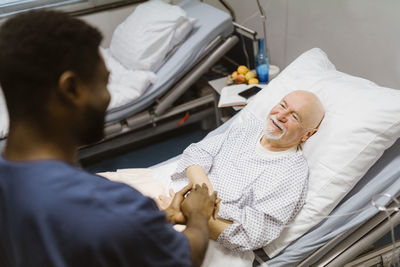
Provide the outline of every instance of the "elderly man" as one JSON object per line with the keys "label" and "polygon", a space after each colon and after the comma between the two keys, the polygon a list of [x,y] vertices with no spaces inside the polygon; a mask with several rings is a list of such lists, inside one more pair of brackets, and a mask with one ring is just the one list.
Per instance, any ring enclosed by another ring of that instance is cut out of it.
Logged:
{"label": "elderly man", "polygon": [[316,132],[319,125],[324,116],[324,109],[320,101],[313,93],[305,91],[295,91],[285,96],[270,112],[265,124],[255,118],[232,127],[223,134],[212,137],[191,145],[185,150],[178,164],[176,173],[172,175],[173,184],[187,181],[186,176],[192,184],[206,183],[211,190],[218,190],[221,201],[218,219],[210,219],[209,223],[210,237],[233,251],[240,251],[253,250],[264,246],[274,239],[278,237],[285,225],[292,220],[304,203],[308,184],[308,165],[301,151],[301,144]]}
{"label": "elderly man", "polygon": [[[200,266],[208,244],[208,230],[207,223],[214,210],[216,195],[209,196],[207,187],[197,185],[192,190],[190,185],[176,195],[170,206],[163,212],[159,210],[153,200],[144,196],[136,190],[120,183],[111,182],[99,176],[90,174],[75,166],[78,146],[101,140],[103,136],[104,118],[110,95],[107,90],[108,71],[99,52],[99,45],[102,38],[98,30],[80,20],[60,12],[48,11],[34,11],[15,16],[2,24],[0,30],[0,83],[5,96],[10,118],[10,128],[6,147],[0,159],[0,266]],[[172,223],[187,222],[187,228],[182,234],[172,229]],[[190,195],[183,197],[190,190]]]}

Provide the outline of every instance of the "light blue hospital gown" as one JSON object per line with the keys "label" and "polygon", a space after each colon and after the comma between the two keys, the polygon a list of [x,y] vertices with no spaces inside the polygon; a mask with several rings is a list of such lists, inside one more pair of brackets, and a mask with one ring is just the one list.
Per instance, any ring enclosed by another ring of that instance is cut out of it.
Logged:
{"label": "light blue hospital gown", "polygon": [[221,201],[220,209],[218,216],[224,219],[233,221],[233,224],[223,231],[216,241],[233,251],[241,251],[254,250],[265,246],[270,242],[278,237],[286,224],[291,221],[303,205],[305,200],[308,183],[308,165],[301,151],[281,153],[271,156],[260,153],[260,148],[263,149],[259,143],[264,122],[256,119],[252,119],[233,126],[224,133],[205,139],[198,143],[192,144],[184,151],[175,172],[172,176],[172,183],[181,183],[184,179],[186,183],[185,169],[192,165],[202,165]]}

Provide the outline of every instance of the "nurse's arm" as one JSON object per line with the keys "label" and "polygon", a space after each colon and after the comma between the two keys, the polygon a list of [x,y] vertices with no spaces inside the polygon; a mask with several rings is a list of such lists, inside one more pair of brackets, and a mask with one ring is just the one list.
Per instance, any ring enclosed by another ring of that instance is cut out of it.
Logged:
{"label": "nurse's arm", "polygon": [[200,266],[204,258],[207,249],[209,233],[208,232],[208,221],[215,210],[217,196],[216,192],[210,195],[207,186],[204,184],[201,186],[197,184],[193,188],[182,203],[181,208],[183,213],[187,219],[187,226],[184,232],[190,243],[192,255],[192,262],[193,266]]}
{"label": "nurse's arm", "polygon": [[[208,221],[213,213],[216,205],[216,192],[210,195],[207,186],[204,184],[201,186],[197,184],[192,189],[192,184],[190,184],[183,189],[175,194],[170,206],[165,210],[168,220],[172,223],[186,223],[186,228],[183,233],[189,241],[191,253],[192,266],[200,266],[204,258],[207,249],[209,233],[208,232]],[[184,196],[190,189],[190,193],[186,195],[186,199]]]}

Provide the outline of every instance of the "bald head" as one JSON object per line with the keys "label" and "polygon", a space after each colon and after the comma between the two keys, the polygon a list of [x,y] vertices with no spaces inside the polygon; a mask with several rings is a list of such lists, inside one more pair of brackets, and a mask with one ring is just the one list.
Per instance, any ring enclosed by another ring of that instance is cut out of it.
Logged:
{"label": "bald head", "polygon": [[302,119],[303,119],[302,123],[304,128],[309,129],[317,129],[321,122],[325,114],[324,108],[321,102],[317,96],[313,93],[308,91],[301,90],[297,90],[288,94],[283,98],[294,98],[297,103],[302,114]]}
{"label": "bald head", "polygon": [[265,128],[264,142],[267,148],[274,150],[285,150],[303,143],[316,132],[325,114],[324,108],[318,97],[314,94],[310,92],[301,90],[297,90],[288,94],[275,106],[272,109],[268,116]]}

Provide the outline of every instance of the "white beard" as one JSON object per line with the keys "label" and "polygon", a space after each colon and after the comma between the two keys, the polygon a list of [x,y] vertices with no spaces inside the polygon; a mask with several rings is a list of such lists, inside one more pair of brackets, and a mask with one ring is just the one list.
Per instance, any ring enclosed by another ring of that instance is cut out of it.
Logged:
{"label": "white beard", "polygon": [[285,126],[278,120],[277,121],[276,115],[272,115],[268,116],[267,120],[270,119],[282,130],[282,133],[279,135],[274,134],[274,133],[276,130],[276,128],[268,123],[266,123],[265,128],[264,126],[263,133],[264,137],[268,140],[278,140],[280,139],[286,134],[287,130]]}

